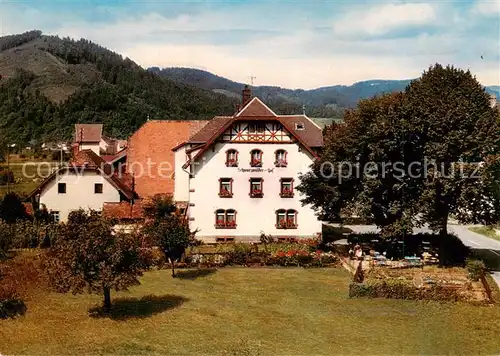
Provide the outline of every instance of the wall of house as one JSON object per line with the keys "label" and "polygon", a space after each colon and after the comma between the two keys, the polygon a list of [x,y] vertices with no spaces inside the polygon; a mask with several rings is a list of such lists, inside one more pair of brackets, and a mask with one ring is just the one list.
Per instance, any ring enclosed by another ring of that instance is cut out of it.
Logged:
{"label": "wall of house", "polygon": [[[309,166],[312,162],[312,156],[306,151],[294,143],[259,144],[245,143],[218,143],[208,150],[194,169],[194,176],[191,180],[190,188],[195,191],[190,193],[190,203],[195,205],[189,208],[190,223],[191,229],[200,229],[196,236],[203,239],[219,236],[228,236],[243,237],[260,236],[261,232],[275,236],[311,237],[316,233],[321,233],[321,225],[312,209],[302,206],[300,201],[301,197],[296,190],[293,198],[280,198],[280,178],[294,178],[294,188],[299,184],[299,173],[307,171]],[[234,209],[238,212],[236,216],[237,229],[215,229],[215,213],[216,209]],[[276,213],[277,209],[294,209],[298,211],[297,220],[298,225],[297,229],[276,229]],[[233,178],[233,198],[219,198],[219,178]],[[264,198],[253,198],[249,197],[250,187],[249,178],[262,177]],[[254,168],[250,167],[250,151],[256,148],[263,150],[263,162],[262,171],[252,172]],[[274,166],[275,158],[274,152],[279,149],[286,149],[287,155],[288,167],[279,168]],[[238,157],[239,167],[225,167],[226,156],[225,152],[229,149],[236,149],[239,153]]]}
{"label": "wall of house", "polygon": [[82,143],[80,146],[80,151],[87,150],[91,150],[98,155],[100,155],[100,148],[99,143]]}
{"label": "wall of house", "polygon": [[[49,211],[59,211],[60,221],[66,221],[69,213],[80,208],[88,209],[101,210],[105,202],[120,202],[120,193],[103,177],[98,173],[94,171],[76,172],[68,172],[62,173],[46,185],[40,195],[40,204],[44,204]],[[94,183],[103,183],[103,194],[94,194]],[[58,194],[58,183],[66,183],[66,194]]]}
{"label": "wall of house", "polygon": [[174,166],[175,164],[174,189],[174,200],[178,202],[187,202],[189,199],[190,179],[189,176],[189,167],[185,171],[182,167],[187,161],[186,149],[190,148],[190,146],[186,145],[175,151]]}

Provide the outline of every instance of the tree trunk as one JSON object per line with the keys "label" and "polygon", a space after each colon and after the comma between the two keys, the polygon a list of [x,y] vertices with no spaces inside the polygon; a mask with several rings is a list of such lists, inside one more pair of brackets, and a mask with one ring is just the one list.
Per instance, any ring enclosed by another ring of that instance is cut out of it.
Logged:
{"label": "tree trunk", "polygon": [[443,267],[446,261],[445,255],[446,251],[445,250],[446,246],[445,241],[447,237],[448,233],[447,228],[448,217],[448,213],[447,211],[443,214],[442,219],[440,224],[439,237],[439,242],[440,240],[439,247],[440,245],[439,254],[439,264],[442,268]]}
{"label": "tree trunk", "polygon": [[105,312],[110,312],[111,308],[111,301],[110,288],[108,287],[104,287],[104,295],[103,308]]}
{"label": "tree trunk", "polygon": [[169,261],[171,265],[172,273],[172,277],[175,278],[174,260],[170,258],[169,257]]}

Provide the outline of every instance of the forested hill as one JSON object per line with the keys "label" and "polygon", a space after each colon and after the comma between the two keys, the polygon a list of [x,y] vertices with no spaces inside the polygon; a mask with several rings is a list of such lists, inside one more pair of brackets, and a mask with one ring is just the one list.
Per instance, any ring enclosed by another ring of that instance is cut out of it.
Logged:
{"label": "forested hill", "polygon": [[84,123],[101,122],[105,124],[105,133],[112,136],[126,138],[148,119],[172,119],[176,120],[205,119],[217,115],[234,113],[236,100],[217,93],[173,82],[145,70],[131,60],[87,40],[83,39],[76,41],[70,39],[44,35],[39,31],[32,31],[19,35],[0,37],[0,135],[2,139],[22,144],[47,140],[70,140],[74,124],[78,122]]}
{"label": "forested hill", "polygon": [[[352,108],[356,106],[359,100],[390,92],[403,91],[411,80],[367,80],[348,85],[335,85],[308,90],[296,89],[295,90],[273,86],[253,86],[254,94],[270,103],[277,102],[290,105],[297,104],[301,106],[305,104],[308,110],[319,112],[323,111],[323,115],[330,115],[332,112],[325,112],[324,108],[337,108],[341,111],[346,108]],[[160,75],[165,78],[173,80],[179,83],[193,85],[197,87],[225,94],[229,97],[233,97],[241,91],[242,84],[203,70],[191,68],[183,68],[175,67],[162,69],[154,67],[149,70]],[[500,86],[490,86],[485,89],[500,98]]]}

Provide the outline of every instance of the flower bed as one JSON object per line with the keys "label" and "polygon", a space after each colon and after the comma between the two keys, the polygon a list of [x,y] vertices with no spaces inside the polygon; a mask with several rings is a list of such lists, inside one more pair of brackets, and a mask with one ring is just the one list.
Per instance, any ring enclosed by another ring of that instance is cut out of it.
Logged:
{"label": "flower bed", "polygon": [[220,246],[214,246],[209,249],[208,246],[201,246],[191,249],[184,260],[186,267],[199,266],[201,265],[210,267],[219,266],[281,266],[318,267],[338,265],[339,261],[337,256],[330,252],[321,251],[317,249],[318,241],[314,239],[305,239],[298,243],[242,244],[236,244]]}

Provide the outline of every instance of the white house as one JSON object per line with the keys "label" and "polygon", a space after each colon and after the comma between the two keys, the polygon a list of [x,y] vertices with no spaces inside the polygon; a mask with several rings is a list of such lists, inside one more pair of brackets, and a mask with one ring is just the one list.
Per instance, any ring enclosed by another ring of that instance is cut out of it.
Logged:
{"label": "white house", "polygon": [[216,117],[183,144],[175,148],[175,201],[187,201],[191,229],[198,230],[196,237],[209,243],[221,238],[232,238],[236,241],[254,241],[259,239],[261,233],[270,234],[277,237],[309,238],[321,233],[322,225],[310,206],[302,206],[300,201],[302,197],[295,188],[299,183],[299,174],[307,171],[323,144],[322,129],[305,115],[278,116],[258,98],[250,98],[249,89],[245,88],[243,106],[234,116]]}
{"label": "white house", "polygon": [[128,202],[134,199],[133,188],[111,170],[111,166],[105,162],[91,150],[85,150],[79,152],[69,166],[63,167],[54,172],[41,183],[29,196],[40,206],[44,205],[58,223],[66,221],[70,212],[81,208],[101,211],[105,203],[113,203]]}
{"label": "white house", "polygon": [[103,124],[76,124],[75,127],[74,141],[78,152],[86,150],[91,150],[98,155],[100,155],[101,146],[107,143],[102,139]]}

